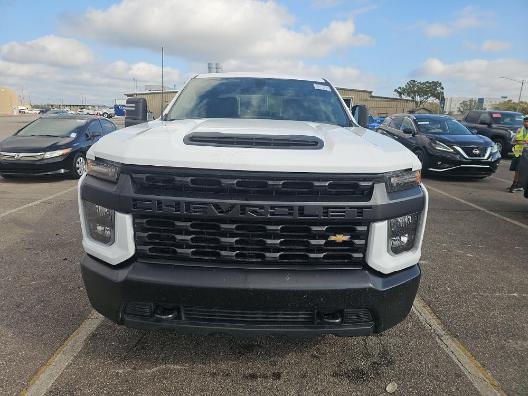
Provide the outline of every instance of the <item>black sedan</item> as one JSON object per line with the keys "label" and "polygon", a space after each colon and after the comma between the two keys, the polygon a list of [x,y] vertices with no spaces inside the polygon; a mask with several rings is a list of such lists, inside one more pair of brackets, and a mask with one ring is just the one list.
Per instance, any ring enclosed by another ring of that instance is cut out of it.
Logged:
{"label": "black sedan", "polygon": [[6,178],[20,176],[35,176],[55,174],[66,174],[77,179],[85,172],[86,164],[85,154],[88,150],[100,137],[116,130],[115,124],[102,118],[77,115],[57,115],[55,116],[44,116],[30,123],[11,136],[0,142],[0,175]]}
{"label": "black sedan", "polygon": [[398,114],[386,118],[377,131],[393,138],[415,153],[422,163],[424,172],[434,174],[481,178],[493,174],[497,169],[501,156],[495,143],[485,136],[477,135],[449,116],[426,114]]}

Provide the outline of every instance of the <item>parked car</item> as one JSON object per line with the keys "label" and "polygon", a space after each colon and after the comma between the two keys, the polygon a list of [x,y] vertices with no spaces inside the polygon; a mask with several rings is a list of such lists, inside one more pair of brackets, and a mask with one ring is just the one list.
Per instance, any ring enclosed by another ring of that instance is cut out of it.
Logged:
{"label": "parked car", "polygon": [[391,137],[398,141],[414,153],[422,163],[422,169],[427,172],[446,175],[469,177],[487,177],[496,171],[501,158],[497,145],[487,137],[473,133],[460,123],[451,117],[443,115],[421,114],[397,114],[386,118],[383,124],[378,128],[378,132]]}
{"label": "parked car", "polygon": [[88,152],[88,170],[79,183],[79,203],[84,250],[80,269],[92,307],[115,322],[132,327],[162,327],[190,333],[278,334],[302,335],[333,334],[348,336],[379,333],[401,322],[410,311],[419,285],[421,248],[427,212],[427,192],[420,179],[420,162],[412,153],[390,139],[366,129],[367,109],[354,105],[355,120],[334,87],[325,79],[309,80],[249,74],[217,73],[194,76],[167,108],[161,119],[148,122],[145,98],[128,98],[127,110],[128,128],[99,140]]}
{"label": "parked car", "polygon": [[369,115],[368,119],[368,123],[367,127],[372,130],[376,130],[383,122],[385,118],[386,117],[375,117],[371,115]]}
{"label": "parked car", "polygon": [[101,109],[97,109],[95,112],[96,115],[102,116],[106,118],[111,118],[115,116],[115,112],[113,108],[99,108]]}
{"label": "parked car", "polygon": [[51,116],[44,116],[28,124],[13,135],[0,142],[0,175],[6,178],[20,176],[34,176],[54,174],[66,174],[78,179],[85,171],[86,166],[85,155],[88,150],[101,136],[106,135],[116,130],[116,126],[112,122],[102,118],[90,117],[75,115],[53,115]]}
{"label": "parked car", "polygon": [[512,140],[518,128],[523,127],[523,114],[518,112],[489,110],[474,110],[466,113],[461,120],[462,124],[468,128],[474,130],[479,134],[487,137],[496,143],[499,150],[504,157],[513,150]]}

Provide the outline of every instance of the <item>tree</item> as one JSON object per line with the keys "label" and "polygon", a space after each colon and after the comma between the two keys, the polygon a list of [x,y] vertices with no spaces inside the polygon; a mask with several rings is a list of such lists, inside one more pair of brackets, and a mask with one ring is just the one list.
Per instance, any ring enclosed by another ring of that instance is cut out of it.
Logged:
{"label": "tree", "polygon": [[481,110],[483,109],[482,105],[478,101],[478,100],[472,98],[472,99],[465,100],[460,103],[458,107],[458,111],[461,113],[464,113],[468,111],[475,110]]}
{"label": "tree", "polygon": [[514,111],[518,111],[524,114],[528,114],[528,102],[521,101],[520,103],[516,102],[513,102],[512,100],[508,100],[495,104],[493,107],[494,109],[499,110]]}
{"label": "tree", "polygon": [[444,87],[440,81],[427,81],[421,82],[414,80],[410,80],[402,87],[398,87],[393,91],[401,98],[407,98],[413,100],[415,103],[416,108],[422,107],[425,103],[434,99],[435,100],[440,101],[444,95]]}

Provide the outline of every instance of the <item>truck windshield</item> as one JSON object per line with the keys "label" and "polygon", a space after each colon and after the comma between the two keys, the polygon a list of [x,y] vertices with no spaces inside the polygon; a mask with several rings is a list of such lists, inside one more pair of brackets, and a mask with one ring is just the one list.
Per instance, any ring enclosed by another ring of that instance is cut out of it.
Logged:
{"label": "truck windshield", "polygon": [[331,124],[342,126],[350,126],[349,119],[337,95],[328,83],[303,80],[295,80],[264,78],[196,78],[192,80],[185,86],[167,115],[167,120],[207,118],[265,119],[282,120],[306,121]]}
{"label": "truck windshield", "polygon": [[461,124],[455,120],[447,118],[425,117],[421,117],[416,119],[416,123],[420,132],[425,134],[458,135],[471,135],[471,132],[465,127]]}

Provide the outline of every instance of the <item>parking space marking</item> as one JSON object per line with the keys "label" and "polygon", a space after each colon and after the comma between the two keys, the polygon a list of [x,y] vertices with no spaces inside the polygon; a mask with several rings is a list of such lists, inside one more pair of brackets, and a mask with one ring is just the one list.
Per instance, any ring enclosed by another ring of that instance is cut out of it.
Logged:
{"label": "parking space marking", "polygon": [[38,200],[7,211],[2,213],[0,213],[0,219],[11,214],[15,213],[33,206],[37,205],[41,203],[55,198],[65,194],[78,188],[76,184],[75,186],[59,192],[55,194],[49,196]]}
{"label": "parking space marking", "polygon": [[451,359],[457,364],[479,392],[483,395],[506,395],[499,384],[487,369],[486,370],[464,346],[460,341],[450,335],[440,320],[427,304],[417,295],[412,310],[425,327],[431,330],[437,342],[446,352]]}
{"label": "parking space marking", "polygon": [[89,337],[103,321],[105,318],[93,310],[88,318],[77,328],[55,352],[50,358],[35,374],[30,381],[26,389],[21,392],[21,395],[34,396],[42,396],[48,391],[56,380],[73,359],[80,351]]}
{"label": "parking space marking", "polygon": [[511,182],[512,184],[512,180],[510,180],[504,179],[493,175],[489,177],[500,181],[502,181],[510,184]]}
{"label": "parking space marking", "polygon": [[528,229],[528,225],[499,214],[472,203],[463,199],[457,197],[448,193],[433,187],[428,184],[426,189],[431,190],[443,195],[460,202],[479,210],[493,216],[525,229]]}

